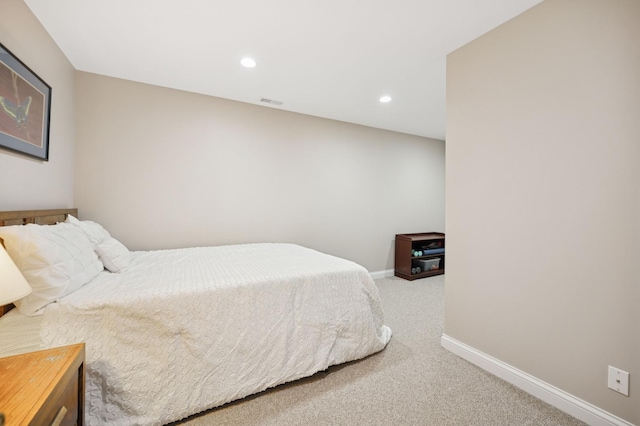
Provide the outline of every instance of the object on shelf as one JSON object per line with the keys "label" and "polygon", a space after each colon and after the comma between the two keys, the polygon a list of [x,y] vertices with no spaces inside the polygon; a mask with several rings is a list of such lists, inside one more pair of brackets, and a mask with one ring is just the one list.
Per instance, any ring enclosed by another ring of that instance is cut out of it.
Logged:
{"label": "object on shelf", "polygon": [[421,251],[422,255],[427,256],[425,255],[437,254],[441,254],[445,252],[445,249],[443,248],[437,248],[435,249],[429,249]]}
{"label": "object on shelf", "polygon": [[419,259],[417,262],[422,266],[418,269],[422,268],[422,270],[427,271],[431,271],[439,269],[440,263],[440,258],[432,258],[428,259]]}
{"label": "object on shelf", "polygon": [[442,248],[443,246],[443,242],[441,241],[432,241],[428,243],[423,245],[423,250],[433,249],[438,248]]}

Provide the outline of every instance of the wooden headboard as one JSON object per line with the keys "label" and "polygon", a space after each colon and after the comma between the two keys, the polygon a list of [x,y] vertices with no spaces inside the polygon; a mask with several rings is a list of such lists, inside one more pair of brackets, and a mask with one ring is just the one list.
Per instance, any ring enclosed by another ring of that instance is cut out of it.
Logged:
{"label": "wooden headboard", "polygon": [[69,213],[70,214],[77,217],[77,209],[74,208],[70,209],[61,209],[39,210],[11,211],[6,211],[0,212],[0,226],[23,225],[31,223],[43,225],[49,225],[64,221]]}
{"label": "wooden headboard", "polygon": [[[70,209],[29,210],[19,211],[4,211],[0,212],[0,226],[23,225],[31,223],[43,225],[51,225],[59,222],[63,222],[69,214],[77,217],[77,208],[72,208]],[[0,306],[0,317],[14,307],[13,303],[8,305]]]}

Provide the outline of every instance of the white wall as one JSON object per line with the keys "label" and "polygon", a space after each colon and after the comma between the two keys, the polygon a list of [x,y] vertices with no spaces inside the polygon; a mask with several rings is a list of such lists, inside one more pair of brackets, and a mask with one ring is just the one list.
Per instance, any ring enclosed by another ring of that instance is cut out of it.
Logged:
{"label": "white wall", "polygon": [[[640,311],[639,307],[640,203],[640,4],[637,0],[548,0],[449,55],[447,65],[447,117],[446,190],[447,272],[445,334],[630,422],[640,425]],[[631,393],[628,398],[607,388],[607,365],[612,365],[631,373]]]}
{"label": "white wall", "polygon": [[269,241],[293,242],[355,261],[373,271],[393,268],[393,241],[396,233],[444,230],[444,142],[355,125],[91,74],[80,72],[76,76],[77,86],[76,203],[82,217],[97,220],[132,249],[147,249]]}
{"label": "white wall", "polygon": [[0,5],[0,42],[48,84],[52,87],[49,161],[45,162],[21,155],[0,148],[0,210],[17,210],[43,208],[64,208],[73,206],[74,115],[74,69],[22,0],[1,0]]}

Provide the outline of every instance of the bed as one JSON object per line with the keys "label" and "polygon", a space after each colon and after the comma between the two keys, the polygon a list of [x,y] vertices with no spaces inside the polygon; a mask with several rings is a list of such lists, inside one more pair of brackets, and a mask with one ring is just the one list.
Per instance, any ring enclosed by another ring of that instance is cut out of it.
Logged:
{"label": "bed", "polygon": [[[95,222],[77,220],[77,209],[0,213],[0,235],[7,250],[34,289],[34,293],[16,302],[17,309],[0,308],[0,356],[81,342],[86,344],[85,422],[89,425],[116,424],[162,425],[323,370],[332,365],[360,359],[382,350],[391,338],[391,330],[383,324],[383,312],[376,286],[367,271],[358,264],[293,244],[251,244],[152,251],[130,251]],[[64,275],[64,289],[56,288],[55,300],[27,299],[49,283],[38,282],[44,276],[52,282]],[[38,259],[47,271],[34,273],[27,257],[49,252],[55,257],[71,253],[72,261]],[[78,280],[55,269],[64,264],[85,274]],[[43,233],[53,241],[34,243]],[[74,247],[65,247],[74,240]]]}

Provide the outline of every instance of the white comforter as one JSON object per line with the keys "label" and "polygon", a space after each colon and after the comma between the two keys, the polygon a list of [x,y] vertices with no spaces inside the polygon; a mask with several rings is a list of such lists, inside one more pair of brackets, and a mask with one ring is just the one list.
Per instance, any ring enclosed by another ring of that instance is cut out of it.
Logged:
{"label": "white comforter", "polygon": [[118,424],[165,424],[288,381],[311,375],[332,365],[358,359],[384,349],[392,333],[383,323],[383,314],[376,286],[366,270],[355,263],[291,244],[252,244],[243,245],[144,252],[133,252],[130,268],[119,274],[104,272],[86,286],[46,308],[42,322],[41,336],[46,347],[85,341],[87,353],[86,380],[86,424],[91,425]]}

